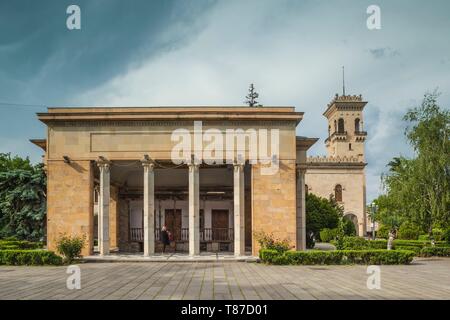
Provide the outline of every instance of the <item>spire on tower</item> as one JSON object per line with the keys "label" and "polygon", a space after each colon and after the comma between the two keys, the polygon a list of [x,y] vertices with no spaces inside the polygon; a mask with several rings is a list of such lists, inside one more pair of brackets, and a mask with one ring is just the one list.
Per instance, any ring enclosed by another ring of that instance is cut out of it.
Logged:
{"label": "spire on tower", "polygon": [[345,96],[345,68],[346,67],[342,66],[342,74],[343,90],[343,96]]}

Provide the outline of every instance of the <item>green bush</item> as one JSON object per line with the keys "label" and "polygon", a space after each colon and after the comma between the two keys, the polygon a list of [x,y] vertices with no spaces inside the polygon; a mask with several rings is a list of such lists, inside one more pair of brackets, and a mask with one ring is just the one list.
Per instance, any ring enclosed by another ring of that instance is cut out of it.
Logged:
{"label": "green bush", "polygon": [[57,252],[63,255],[66,263],[70,263],[76,258],[80,257],[81,251],[84,246],[85,242],[85,236],[79,237],[81,236],[73,236],[61,235],[57,242]]}
{"label": "green bush", "polygon": [[0,265],[62,265],[62,259],[53,252],[44,250],[0,250]]}
{"label": "green bush", "polygon": [[257,241],[261,249],[266,249],[275,250],[281,252],[282,252],[286,251],[290,249],[290,243],[288,239],[282,239],[275,238],[273,234],[261,231],[259,232],[255,232],[254,234]]}
{"label": "green bush", "polygon": [[419,234],[418,241],[430,241],[430,236],[427,234],[421,234],[420,236]]}
{"label": "green bush", "polygon": [[395,246],[394,249],[397,250],[407,250],[414,251],[414,252],[417,257],[420,253],[422,249],[421,247],[413,246]]}
{"label": "green bush", "polygon": [[5,240],[0,240],[0,250],[14,249],[21,250],[26,250],[41,249],[44,245],[40,242],[32,242],[24,240],[20,240],[4,239]]}
{"label": "green bush", "polygon": [[450,247],[423,247],[420,252],[420,256],[427,257],[435,256],[446,257],[450,257]]}
{"label": "green bush", "polygon": [[310,251],[289,251],[282,253],[272,250],[260,250],[260,257],[262,261],[269,264],[286,265],[297,265],[350,264],[375,264],[379,265],[390,264],[409,264],[413,259],[415,254],[413,251],[405,250],[345,250],[323,251],[312,250]]}
{"label": "green bush", "polygon": [[[355,250],[376,249],[386,249],[387,247],[387,241],[385,240],[367,240],[361,237],[344,237],[343,240],[343,244],[342,249],[345,250]],[[331,241],[332,244],[335,244],[335,241]]]}
{"label": "green bush", "polygon": [[322,242],[330,242],[330,241],[335,239],[338,233],[338,229],[336,228],[333,229],[325,228],[320,231],[320,238]]}
{"label": "green bush", "polygon": [[442,237],[442,240],[446,242],[446,243],[450,245],[450,228],[448,228],[444,233]]}
{"label": "green bush", "polygon": [[344,235],[347,236],[356,236],[356,229],[354,224],[351,220],[344,218]]}
{"label": "green bush", "polygon": [[398,239],[409,240],[417,240],[419,236],[420,232],[420,231],[417,227],[412,225],[413,224],[405,223],[401,225],[398,232]]}
{"label": "green bush", "polygon": [[379,238],[384,239],[388,239],[389,237],[389,233],[391,229],[389,226],[385,225],[381,225],[377,231],[376,232],[376,237]]}

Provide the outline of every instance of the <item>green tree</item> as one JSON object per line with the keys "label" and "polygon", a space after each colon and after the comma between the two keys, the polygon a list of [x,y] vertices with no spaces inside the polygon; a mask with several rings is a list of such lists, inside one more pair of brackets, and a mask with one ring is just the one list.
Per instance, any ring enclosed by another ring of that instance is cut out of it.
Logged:
{"label": "green tree", "polygon": [[2,154],[0,157],[0,237],[6,237],[13,236],[22,239],[34,241],[42,239],[45,233],[46,197],[46,177],[42,164],[34,166],[28,160],[17,157],[12,158],[9,154]]}
{"label": "green tree", "polygon": [[383,176],[383,181],[386,191],[385,203],[387,212],[398,216],[403,220],[418,226],[422,231],[431,234],[433,227],[449,227],[450,218],[450,111],[441,109],[437,103],[438,93],[426,94],[420,106],[409,110],[403,118],[407,123],[405,134],[415,153],[415,157],[411,159],[400,157],[394,158],[389,164],[389,172]]}
{"label": "green tree", "polygon": [[312,233],[317,240],[320,236],[320,231],[325,228],[333,229],[338,227],[339,220],[342,215],[342,212],[340,208],[333,199],[329,200],[324,198],[319,197],[313,194],[306,194],[306,230],[307,236]]}

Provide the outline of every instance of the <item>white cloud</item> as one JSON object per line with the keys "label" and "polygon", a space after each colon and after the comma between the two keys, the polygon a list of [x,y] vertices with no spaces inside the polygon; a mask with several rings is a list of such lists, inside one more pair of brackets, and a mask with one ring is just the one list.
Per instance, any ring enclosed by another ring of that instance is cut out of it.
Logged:
{"label": "white cloud", "polygon": [[[442,50],[448,50],[448,43],[443,43],[440,36],[428,26],[410,24],[410,18],[400,5],[396,7],[385,5],[389,10],[383,15],[385,23],[381,31],[368,31],[365,22],[365,6],[354,6],[343,11],[327,2],[311,5],[288,1],[223,1],[202,15],[196,16],[196,23],[192,25],[177,25],[163,34],[164,39],[179,39],[183,35],[182,43],[167,47],[158,55],[138,63],[116,78],[73,99],[77,103],[89,105],[133,106],[184,105],[241,105],[249,83],[254,82],[260,94],[260,102],[266,105],[295,105],[299,111],[305,111],[305,118],[298,128],[299,134],[323,138],[312,148],[312,153],[324,153],[323,139],[327,133],[327,126],[322,114],[328,102],[340,88],[340,72],[342,64],[346,66],[348,93],[361,94],[369,101],[365,122],[369,132],[367,147],[369,165],[367,169],[368,201],[377,195],[379,187],[379,176],[388,160],[400,152],[409,152],[403,138],[403,126],[401,116],[412,101],[419,101],[424,92],[438,86],[445,88],[450,87],[449,70],[450,64],[443,64]],[[375,59],[371,51],[388,47],[391,54],[383,55],[383,59]],[[447,105],[450,100],[450,91],[442,97],[442,103]],[[428,40],[419,44],[411,38]],[[188,36],[190,29],[195,35]]]}

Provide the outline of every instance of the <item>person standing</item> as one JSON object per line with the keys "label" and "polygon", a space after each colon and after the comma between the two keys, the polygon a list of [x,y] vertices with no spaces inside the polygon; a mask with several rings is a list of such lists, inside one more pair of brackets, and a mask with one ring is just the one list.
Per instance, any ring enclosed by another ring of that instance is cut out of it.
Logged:
{"label": "person standing", "polygon": [[166,227],[167,226],[163,226],[161,232],[161,241],[163,245],[163,249],[162,251],[163,255],[165,253],[165,249],[167,245],[170,245],[169,233]]}

